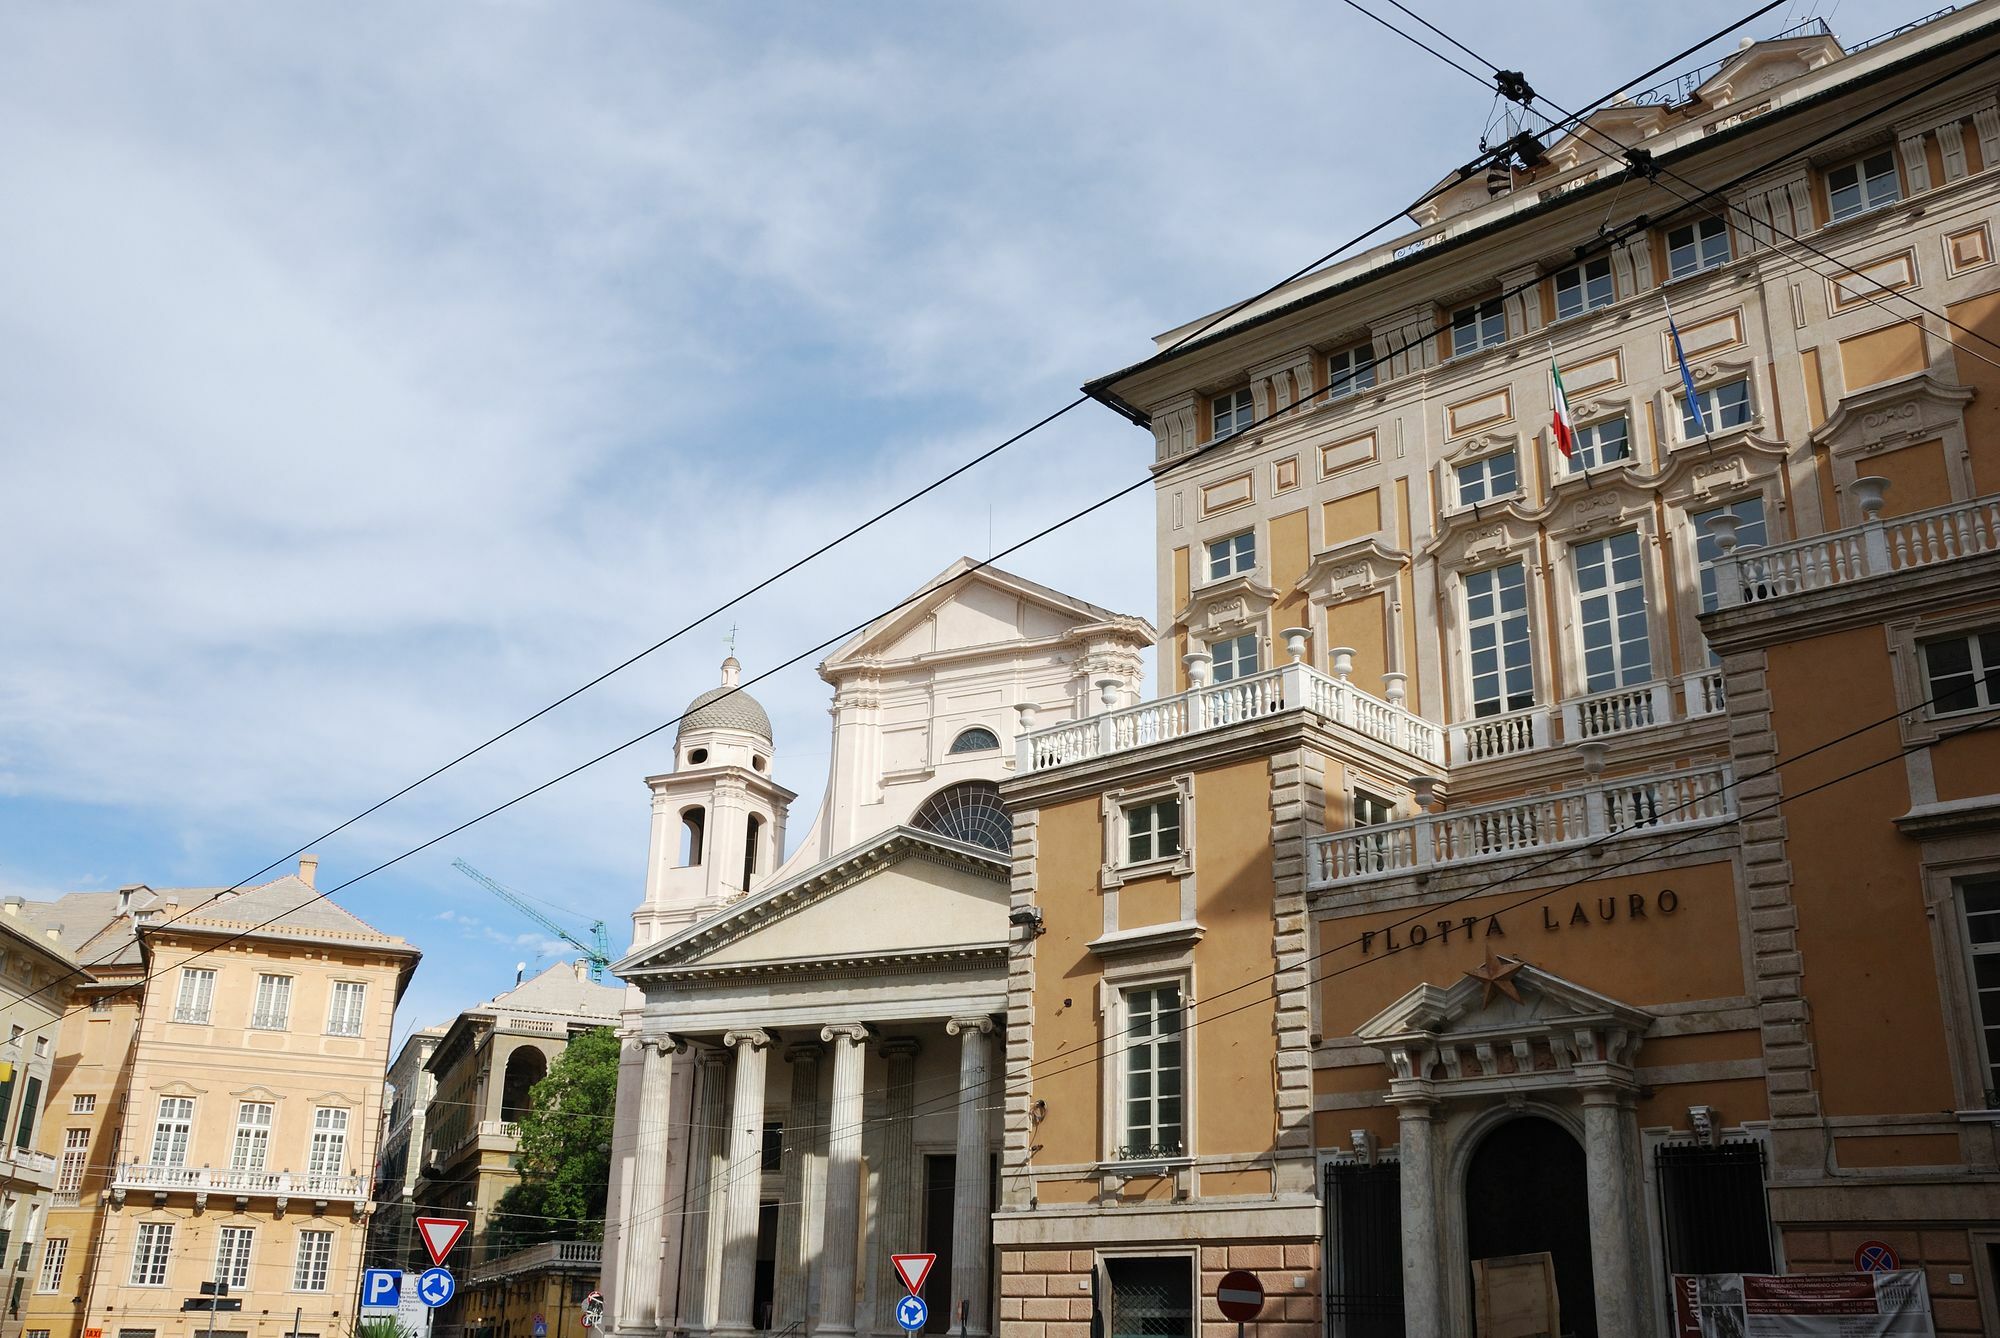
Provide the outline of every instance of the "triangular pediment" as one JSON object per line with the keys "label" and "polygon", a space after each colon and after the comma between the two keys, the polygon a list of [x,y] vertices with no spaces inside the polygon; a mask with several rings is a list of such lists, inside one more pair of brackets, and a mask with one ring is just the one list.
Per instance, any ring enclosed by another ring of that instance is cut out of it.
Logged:
{"label": "triangular pediment", "polygon": [[1841,58],[1845,54],[1831,35],[1817,34],[1806,37],[1764,41],[1750,46],[1724,64],[1692,93],[1704,106],[1720,108],[1767,91]]}
{"label": "triangular pediment", "polygon": [[1008,933],[1011,863],[1009,855],[900,827],[758,893],[660,943],[643,948],[616,965],[615,972],[627,980],[680,971],[760,968],[873,959],[892,960],[1004,950]]}
{"label": "triangular pediment", "polygon": [[864,628],[821,663],[820,673],[830,681],[838,681],[844,670],[875,667],[884,662],[914,661],[943,652],[1056,640],[1097,628],[1136,647],[1152,644],[1154,631],[1143,619],[1115,613],[992,566],[981,566],[972,558],[961,558],[925,585],[901,607]]}

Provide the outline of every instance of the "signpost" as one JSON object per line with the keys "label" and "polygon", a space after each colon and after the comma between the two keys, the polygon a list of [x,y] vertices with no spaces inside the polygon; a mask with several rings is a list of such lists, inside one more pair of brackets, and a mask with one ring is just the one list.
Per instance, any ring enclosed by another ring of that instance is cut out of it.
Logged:
{"label": "signpost", "polygon": [[924,1328],[928,1320],[927,1306],[921,1297],[915,1294],[908,1294],[898,1303],[896,1314],[898,1324],[908,1333],[916,1333]]}
{"label": "signpost", "polygon": [[935,1263],[936,1254],[924,1253],[892,1254],[892,1263],[909,1294],[920,1296],[928,1275]]}
{"label": "signpost", "polygon": [[428,1307],[435,1309],[447,1304],[455,1294],[455,1280],[449,1270],[440,1266],[426,1270],[419,1276],[416,1288],[417,1296]]}
{"label": "signpost", "polygon": [[1236,1321],[1241,1338],[1244,1324],[1257,1318],[1263,1307],[1266,1296],[1261,1282],[1255,1274],[1240,1269],[1225,1274],[1217,1284],[1216,1298],[1218,1307],[1226,1319]]}
{"label": "signpost", "polygon": [[442,1267],[445,1259],[466,1230],[468,1223],[465,1219],[420,1216],[415,1219],[419,1234],[435,1266]]}
{"label": "signpost", "polygon": [[532,1329],[534,1338],[547,1338],[548,1326],[544,1315],[538,1312],[532,1316]]}
{"label": "signpost", "polygon": [[367,1309],[395,1309],[399,1308],[403,1275],[400,1269],[366,1269],[364,1273],[362,1296],[362,1308]]}
{"label": "signpost", "polygon": [[1878,1240],[1867,1240],[1857,1247],[1854,1258],[1856,1271],[1862,1273],[1887,1273],[1896,1271],[1901,1266],[1896,1252],[1890,1245]]}
{"label": "signpost", "polygon": [[598,1327],[602,1322],[605,1305],[605,1300],[601,1291],[593,1291],[585,1299],[582,1305],[582,1322],[585,1327]]}

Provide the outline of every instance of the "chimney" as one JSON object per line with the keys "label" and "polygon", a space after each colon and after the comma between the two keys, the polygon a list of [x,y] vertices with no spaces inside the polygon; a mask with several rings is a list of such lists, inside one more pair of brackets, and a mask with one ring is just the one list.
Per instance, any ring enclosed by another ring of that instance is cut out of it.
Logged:
{"label": "chimney", "polygon": [[579,981],[584,981],[588,979],[588,963],[586,959],[578,959],[573,964],[575,978]]}
{"label": "chimney", "polygon": [[307,854],[301,856],[299,861],[298,878],[308,887],[316,887],[316,874],[319,861],[317,854]]}
{"label": "chimney", "polygon": [[0,903],[0,912],[9,917],[17,917],[25,901],[23,897],[16,895],[6,897],[5,901]]}
{"label": "chimney", "polygon": [[45,931],[45,935],[51,942],[60,943],[63,926],[59,925],[49,926]]}

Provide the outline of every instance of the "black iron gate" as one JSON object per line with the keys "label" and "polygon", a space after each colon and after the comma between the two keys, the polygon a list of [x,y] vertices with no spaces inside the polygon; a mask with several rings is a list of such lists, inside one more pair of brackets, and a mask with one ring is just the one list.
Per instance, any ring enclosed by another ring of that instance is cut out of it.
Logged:
{"label": "black iron gate", "polygon": [[1399,1166],[1392,1161],[1371,1165],[1329,1162],[1324,1168],[1325,1254],[1328,1332],[1334,1338],[1404,1338]]}
{"label": "black iron gate", "polygon": [[1660,1144],[1654,1155],[1669,1273],[1770,1273],[1773,1263],[1765,1181],[1765,1156],[1762,1141],[1742,1138],[1712,1146],[1705,1144]]}

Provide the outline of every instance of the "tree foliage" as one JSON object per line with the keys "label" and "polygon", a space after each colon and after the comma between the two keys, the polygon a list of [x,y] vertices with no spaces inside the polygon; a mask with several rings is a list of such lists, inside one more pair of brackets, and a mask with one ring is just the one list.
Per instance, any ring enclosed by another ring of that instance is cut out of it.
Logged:
{"label": "tree foliage", "polygon": [[530,1093],[529,1107],[519,1121],[517,1162],[522,1180],[500,1197],[489,1232],[492,1243],[503,1252],[550,1240],[599,1240],[609,1186],[611,1129],[616,1097],[620,1049],[616,1033],[608,1027],[578,1033]]}

